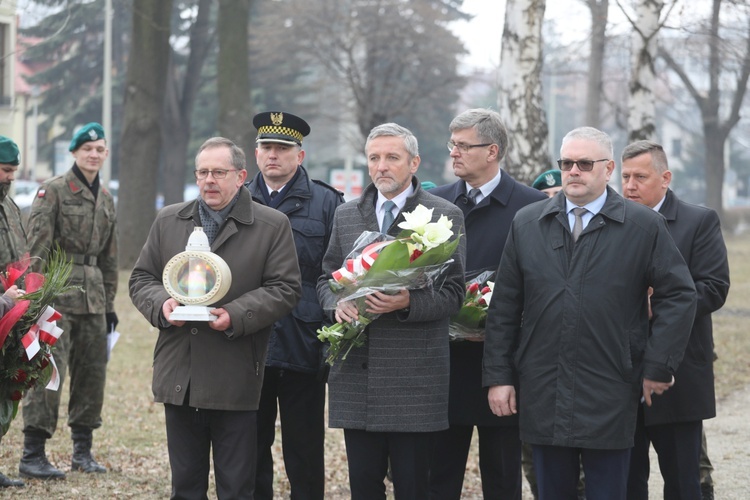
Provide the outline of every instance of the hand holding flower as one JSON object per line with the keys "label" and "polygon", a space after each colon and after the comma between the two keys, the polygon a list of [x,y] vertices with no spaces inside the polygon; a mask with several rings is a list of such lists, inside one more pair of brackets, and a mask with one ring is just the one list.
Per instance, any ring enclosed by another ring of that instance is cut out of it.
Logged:
{"label": "hand holding flower", "polygon": [[338,304],[335,312],[335,316],[337,323],[349,323],[355,321],[359,318],[359,312],[354,301],[343,301]]}
{"label": "hand holding flower", "polygon": [[402,289],[394,294],[389,294],[382,292],[375,292],[366,296],[366,313],[377,314],[383,314],[404,309],[410,306],[410,294],[408,289]]}
{"label": "hand holding flower", "polygon": [[24,290],[18,288],[17,285],[13,285],[5,291],[4,296],[16,301],[25,294]]}

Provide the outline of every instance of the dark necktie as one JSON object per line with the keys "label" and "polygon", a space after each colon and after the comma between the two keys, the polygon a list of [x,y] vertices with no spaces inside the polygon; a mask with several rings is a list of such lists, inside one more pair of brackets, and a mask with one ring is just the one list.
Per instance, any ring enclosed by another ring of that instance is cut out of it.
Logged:
{"label": "dark necktie", "polygon": [[469,190],[468,195],[467,195],[472,202],[476,205],[477,203],[478,197],[481,193],[481,190],[477,188],[473,188]]}
{"label": "dark necktie", "polygon": [[381,233],[387,233],[390,226],[394,223],[395,218],[391,210],[396,206],[394,202],[389,200],[383,204],[384,214],[381,229]]}
{"label": "dark necktie", "polygon": [[575,243],[580,235],[583,229],[583,222],[582,217],[588,210],[582,207],[581,207],[577,207],[572,210],[574,214],[575,218],[572,236]]}
{"label": "dark necktie", "polygon": [[275,199],[275,198],[279,193],[279,192],[275,190],[271,192],[270,195],[269,194],[271,200]]}

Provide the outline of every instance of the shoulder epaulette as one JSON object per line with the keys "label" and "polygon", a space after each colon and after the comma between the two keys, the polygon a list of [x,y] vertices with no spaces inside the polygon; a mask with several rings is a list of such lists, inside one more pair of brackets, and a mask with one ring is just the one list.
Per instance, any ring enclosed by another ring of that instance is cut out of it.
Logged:
{"label": "shoulder epaulette", "polygon": [[317,179],[312,179],[312,182],[328,189],[343,197],[344,193],[335,188],[329,184],[321,180]]}

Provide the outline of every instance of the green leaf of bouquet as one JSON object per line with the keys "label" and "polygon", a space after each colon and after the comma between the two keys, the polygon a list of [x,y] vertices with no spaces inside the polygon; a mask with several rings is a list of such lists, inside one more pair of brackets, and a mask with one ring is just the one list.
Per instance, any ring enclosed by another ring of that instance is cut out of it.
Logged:
{"label": "green leaf of bouquet", "polygon": [[465,306],[455,315],[450,318],[452,322],[472,328],[482,328],[485,324],[487,312],[477,307]]}
{"label": "green leaf of bouquet", "polygon": [[8,400],[0,401],[0,437],[5,435],[9,429],[11,423],[15,417],[17,413],[18,407],[18,401],[13,401],[9,399]]}
{"label": "green leaf of bouquet", "polygon": [[406,243],[397,240],[382,249],[365,276],[365,279],[376,279],[378,275],[382,275],[391,270],[399,270],[409,268],[409,252]]}
{"label": "green leaf of bouquet", "polygon": [[454,253],[459,243],[459,237],[449,242],[442,244],[424,253],[412,262],[408,267],[413,268],[441,264],[447,261]]}

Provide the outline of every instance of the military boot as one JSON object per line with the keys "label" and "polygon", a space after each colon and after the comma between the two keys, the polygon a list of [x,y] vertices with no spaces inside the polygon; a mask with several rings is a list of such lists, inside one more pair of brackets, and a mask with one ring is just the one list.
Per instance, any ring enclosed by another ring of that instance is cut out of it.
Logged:
{"label": "military boot", "polygon": [[21,487],[25,486],[23,481],[10,479],[1,472],[0,473],[0,488],[13,487]]}
{"label": "military boot", "polygon": [[24,444],[23,455],[20,462],[19,469],[19,473],[21,477],[43,479],[65,479],[65,473],[51,465],[46,456],[45,449],[46,438],[36,435],[24,434]]}
{"label": "military boot", "polygon": [[79,470],[86,473],[104,473],[108,470],[96,462],[91,453],[92,442],[93,438],[91,429],[77,427],[72,429],[73,448],[72,463],[72,470],[75,471]]}

